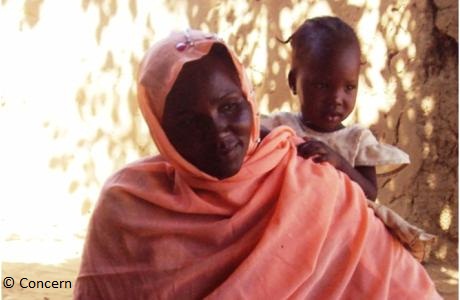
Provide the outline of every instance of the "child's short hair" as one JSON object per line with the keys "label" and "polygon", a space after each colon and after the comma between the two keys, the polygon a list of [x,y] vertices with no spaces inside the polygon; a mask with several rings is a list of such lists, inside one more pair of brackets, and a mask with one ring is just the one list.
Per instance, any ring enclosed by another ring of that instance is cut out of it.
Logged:
{"label": "child's short hair", "polygon": [[346,23],[337,17],[326,16],[308,19],[283,43],[290,43],[293,50],[292,60],[298,59],[297,55],[301,53],[308,55],[311,51],[332,49],[340,45],[356,45],[360,50],[360,45],[359,40],[354,30]]}

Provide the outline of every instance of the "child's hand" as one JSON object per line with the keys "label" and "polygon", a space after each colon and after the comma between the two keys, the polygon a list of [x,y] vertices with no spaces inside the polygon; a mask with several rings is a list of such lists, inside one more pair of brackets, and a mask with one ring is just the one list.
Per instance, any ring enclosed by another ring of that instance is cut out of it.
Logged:
{"label": "child's hand", "polygon": [[328,162],[336,168],[340,169],[343,161],[343,158],[336,152],[324,143],[318,140],[312,139],[308,139],[307,141],[297,146],[298,152],[299,155],[305,158],[313,157],[313,161],[317,163]]}
{"label": "child's hand", "polygon": [[358,183],[363,190],[367,198],[373,201],[376,199],[378,190],[377,186],[376,175],[374,166],[359,166],[355,168],[349,164],[347,160],[324,143],[318,140],[305,138],[306,142],[297,145],[298,155],[307,158],[312,157],[312,160],[317,163],[324,162],[328,162],[336,168],[336,169],[341,171],[348,175],[350,179]]}

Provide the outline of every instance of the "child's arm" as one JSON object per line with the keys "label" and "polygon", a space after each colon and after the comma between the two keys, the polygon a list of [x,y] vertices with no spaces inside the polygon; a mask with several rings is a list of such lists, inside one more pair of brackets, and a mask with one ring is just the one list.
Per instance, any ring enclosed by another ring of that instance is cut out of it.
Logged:
{"label": "child's arm", "polygon": [[328,162],[334,166],[337,169],[345,173],[354,181],[359,184],[368,199],[375,201],[378,189],[377,184],[375,167],[371,166],[361,166],[353,167],[339,154],[324,143],[320,141],[312,139],[297,146],[298,150],[298,154],[305,158],[313,157],[313,161],[318,163],[321,162]]}
{"label": "child's arm", "polygon": [[359,175],[361,175],[363,182],[361,183],[357,177],[356,180],[353,176],[346,172],[350,178],[359,184],[363,190],[365,194],[369,200],[374,201],[376,200],[378,191],[376,175],[376,171],[374,166],[357,166],[353,169],[357,171]]}

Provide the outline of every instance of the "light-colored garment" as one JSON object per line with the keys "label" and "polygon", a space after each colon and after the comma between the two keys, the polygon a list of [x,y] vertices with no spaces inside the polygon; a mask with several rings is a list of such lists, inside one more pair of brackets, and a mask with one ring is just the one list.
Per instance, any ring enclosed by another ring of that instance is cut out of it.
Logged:
{"label": "light-colored garment", "polygon": [[[390,165],[394,166],[393,171],[398,170],[398,165],[405,165],[410,163],[409,155],[396,147],[391,145],[380,143],[375,137],[369,129],[357,124],[349,126],[333,132],[318,132],[304,125],[301,121],[301,114],[297,113],[281,112],[268,116],[261,117],[261,125],[267,129],[272,130],[278,126],[284,125],[288,126],[294,130],[298,136],[303,137],[313,138],[326,144],[331,148],[338,153],[352,166],[380,166],[384,169],[388,170],[385,166]],[[409,223],[391,209],[385,206],[368,200],[368,204],[387,227],[419,261],[425,261],[428,259],[432,246],[436,241],[436,236],[427,233],[423,230]]]}
{"label": "light-colored garment", "polygon": [[318,132],[304,125],[301,121],[301,115],[298,113],[280,112],[280,113],[262,117],[261,121],[263,126],[270,130],[278,126],[283,125],[288,126],[294,130],[298,136],[313,138],[323,142],[343,157],[352,166],[372,166],[395,165],[404,165],[410,163],[409,155],[395,146],[381,143],[377,140],[370,130],[358,124],[356,124],[331,132]]}
{"label": "light-colored garment", "polygon": [[368,200],[368,206],[372,208],[376,216],[381,219],[386,226],[412,254],[419,262],[427,261],[433,245],[437,242],[437,237],[426,232],[422,229],[408,222],[391,209],[384,205]]}
{"label": "light-colored garment", "polygon": [[[240,171],[234,176],[221,180],[205,174],[184,160],[173,148],[159,124],[166,96],[181,68],[186,62],[196,60],[206,54],[215,40],[195,31],[189,31],[188,36],[193,42],[189,49],[179,52],[174,46],[187,40],[183,33],[175,33],[152,48],[141,66],[139,92],[140,107],[162,155],[139,161],[125,167],[110,178],[105,185],[91,220],[80,271],[74,291],[75,299],[393,299],[440,299],[431,280],[422,266],[386,231],[384,226],[367,206],[363,193],[355,183],[329,165],[316,164],[297,156],[296,144],[299,140],[287,126],[274,129],[261,143],[257,143],[259,127],[256,121],[250,148]],[[232,56],[243,84],[244,94],[255,108],[251,92],[241,64]],[[147,91],[152,86],[168,88],[158,91]],[[257,120],[255,109],[252,116]]]}

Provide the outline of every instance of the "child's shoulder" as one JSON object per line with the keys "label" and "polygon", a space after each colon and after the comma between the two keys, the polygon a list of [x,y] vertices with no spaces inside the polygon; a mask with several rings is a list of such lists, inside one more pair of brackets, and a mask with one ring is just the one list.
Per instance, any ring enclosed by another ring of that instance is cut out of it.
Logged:
{"label": "child's shoulder", "polygon": [[300,124],[299,113],[287,112],[277,112],[269,115],[261,115],[261,124],[270,130],[277,126],[286,125],[292,127],[294,126],[292,125],[296,125]]}
{"label": "child's shoulder", "polygon": [[354,132],[367,133],[372,133],[369,128],[366,127],[360,124],[355,123],[345,127],[344,129],[350,131]]}
{"label": "child's shoulder", "polygon": [[[353,135],[357,138],[355,140],[357,143],[357,151],[355,159],[355,165],[365,165],[380,166],[388,166],[392,168],[396,165],[404,165],[410,163],[410,159],[408,154],[394,145],[387,144],[382,142],[374,135],[370,129],[358,124],[352,126],[352,130],[356,133]],[[377,173],[384,173],[387,171],[380,171]]]}
{"label": "child's shoulder", "polygon": [[291,112],[279,111],[281,112],[277,112],[269,114],[261,114],[261,118],[264,119],[269,119],[282,120],[286,119],[291,120],[298,120],[300,115],[299,113]]}
{"label": "child's shoulder", "polygon": [[366,140],[373,143],[378,143],[378,142],[375,136],[370,129],[360,124],[352,124],[336,132],[339,134],[347,136],[350,138],[352,138],[357,141],[362,141]]}
{"label": "child's shoulder", "polygon": [[348,126],[347,126],[332,132],[318,132],[313,129],[306,127],[306,132],[309,134],[325,137],[332,138],[332,139],[341,138],[349,139],[358,141],[367,136],[374,136],[371,131],[367,128],[359,124],[353,124]]}

